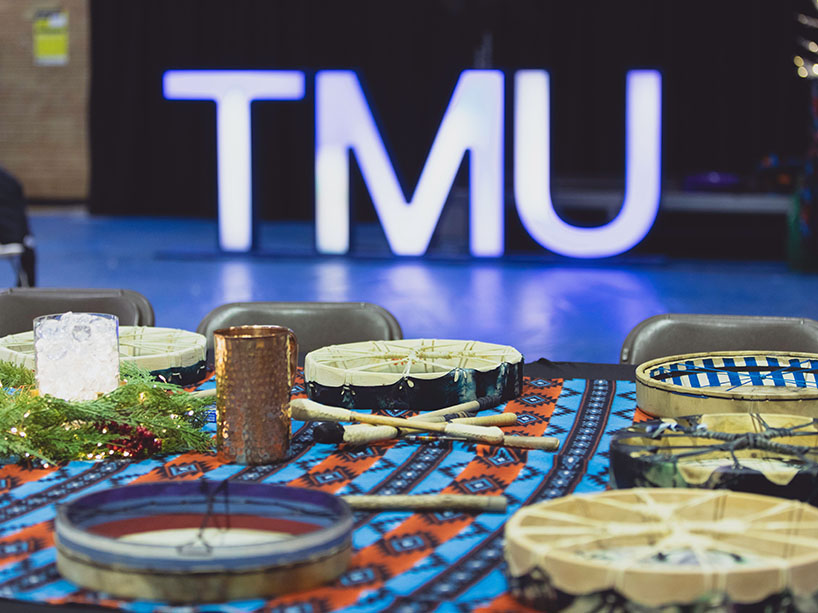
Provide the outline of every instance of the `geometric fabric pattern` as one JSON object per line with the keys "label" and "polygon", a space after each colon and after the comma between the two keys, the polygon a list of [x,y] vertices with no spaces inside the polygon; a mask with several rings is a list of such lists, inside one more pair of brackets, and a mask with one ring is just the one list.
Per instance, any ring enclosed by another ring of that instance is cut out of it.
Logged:
{"label": "geometric fabric pattern", "polygon": [[[164,603],[118,600],[101,593],[83,590],[61,577],[56,569],[53,530],[56,505],[85,492],[134,483],[199,479],[248,481],[299,486],[336,494],[457,493],[506,496],[510,504],[505,514],[472,514],[449,511],[430,513],[389,512],[377,513],[356,512],[352,560],[343,575],[330,585],[277,598],[183,607],[185,613],[228,610],[235,613],[260,611],[280,613],[340,611],[354,612],[460,610],[492,612],[525,610],[508,595],[503,572],[502,534],[505,521],[521,506],[575,492],[602,491],[607,485],[607,456],[611,432],[632,423],[635,407],[633,382],[598,380],[524,380],[522,396],[481,414],[508,411],[522,416],[517,425],[504,428],[507,434],[558,437],[561,445],[556,452],[438,440],[401,440],[384,442],[357,449],[314,442],[312,424],[295,421],[289,459],[276,465],[252,466],[225,463],[213,454],[190,453],[141,461],[74,462],[59,468],[27,469],[14,464],[0,465],[0,598],[55,604],[85,604],[143,613],[178,610]],[[293,395],[304,396],[301,386]]]}

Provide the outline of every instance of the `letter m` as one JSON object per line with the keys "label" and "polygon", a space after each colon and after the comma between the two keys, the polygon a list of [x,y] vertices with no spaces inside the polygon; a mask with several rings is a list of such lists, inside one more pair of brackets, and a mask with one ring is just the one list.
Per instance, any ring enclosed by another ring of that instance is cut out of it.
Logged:
{"label": "letter m", "polygon": [[461,74],[428,156],[411,200],[406,200],[356,75],[352,71],[326,71],[318,72],[316,80],[316,245],[319,253],[340,254],[349,251],[349,151],[353,150],[392,252],[399,255],[421,255],[426,251],[464,155],[469,150],[470,200],[470,251],[475,256],[497,256],[503,253],[503,76],[501,72],[490,70],[467,70]]}

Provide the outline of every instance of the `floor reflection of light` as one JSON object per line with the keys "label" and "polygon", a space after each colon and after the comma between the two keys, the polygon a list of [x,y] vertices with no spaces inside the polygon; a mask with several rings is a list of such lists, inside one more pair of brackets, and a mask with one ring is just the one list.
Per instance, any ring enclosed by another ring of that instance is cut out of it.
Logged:
{"label": "floor reflection of light", "polygon": [[433,330],[445,330],[452,320],[451,297],[450,291],[458,290],[443,282],[436,267],[421,263],[398,263],[380,269],[380,282],[370,288],[370,300],[387,308],[395,314],[404,330],[404,335],[408,337],[447,337],[439,333],[434,335]]}
{"label": "floor reflection of light", "polygon": [[[624,269],[551,268],[540,270],[532,270],[510,289],[512,295],[509,299],[519,336],[525,340],[525,355],[548,355],[550,359],[607,362],[616,361],[618,347],[616,339],[621,343],[629,330],[644,318],[667,310],[647,278]],[[614,339],[614,344],[603,352],[592,348],[598,347],[600,338]]]}
{"label": "floor reflection of light", "polygon": [[385,282],[375,289],[375,296],[381,294],[383,299],[392,298],[399,296],[405,298],[413,298],[425,301],[431,300],[436,301],[446,297],[440,293],[442,289],[429,266],[421,263],[399,263],[384,270],[383,278]]}
{"label": "floor reflection of light", "polygon": [[504,292],[502,271],[496,267],[486,268],[472,268],[468,277],[468,288],[470,307],[467,311],[470,320],[478,319],[492,321],[500,321],[505,316],[502,304],[497,300],[497,296],[501,296]]}
{"label": "floor reflection of light", "polygon": [[[531,361],[543,356],[555,360],[614,362],[627,332],[646,317],[667,312],[795,316],[818,319],[818,276],[792,272],[784,262],[658,261],[605,261],[580,263],[549,258],[525,263],[519,260],[362,258],[280,257],[196,257],[168,255],[168,244],[179,244],[194,252],[212,250],[216,235],[213,221],[160,219],[102,218],[75,219],[61,215],[33,216],[31,221],[38,245],[38,284],[47,287],[129,287],[146,295],[154,307],[157,325],[192,330],[211,309],[230,301],[370,301],[389,309],[398,319],[406,337],[474,339],[515,346]],[[271,245],[291,245],[293,252],[309,244],[313,231],[311,224],[276,224],[267,239]],[[116,266],[109,268],[108,259],[117,259]]]}
{"label": "floor reflection of light", "polygon": [[649,277],[627,269],[498,265],[493,263],[392,262],[388,266],[346,262],[320,265],[309,283],[316,283],[312,291],[322,300],[364,300],[384,306],[397,317],[407,337],[471,339],[513,345],[532,361],[542,356],[558,360],[597,361],[615,361],[619,345],[628,331],[642,319],[667,310],[656,295]]}
{"label": "floor reflection of light", "polygon": [[222,262],[219,267],[219,283],[218,290],[221,294],[221,303],[236,302],[253,301],[254,287],[252,269],[249,261],[231,261],[229,262]]}
{"label": "floor reflection of light", "polygon": [[350,283],[349,264],[342,261],[325,261],[316,266],[313,282],[314,286],[315,299],[321,301],[336,302],[353,300],[350,296]]}

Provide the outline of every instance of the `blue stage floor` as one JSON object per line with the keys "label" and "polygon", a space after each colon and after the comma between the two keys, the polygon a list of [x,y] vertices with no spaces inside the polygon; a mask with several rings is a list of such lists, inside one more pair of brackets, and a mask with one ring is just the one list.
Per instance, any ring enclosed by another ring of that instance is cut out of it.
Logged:
{"label": "blue stage floor", "polygon": [[[155,307],[157,326],[194,329],[209,310],[225,302],[258,300],[363,301],[378,303],[395,314],[407,337],[465,338],[514,345],[531,361],[543,356],[553,360],[616,362],[623,338],[632,327],[646,317],[664,312],[689,312],[818,317],[818,276],[789,271],[785,262],[724,262],[630,257],[591,263],[548,256],[498,260],[480,260],[463,258],[405,259],[386,257],[325,257],[305,255],[312,248],[312,225],[305,223],[262,224],[259,245],[280,255],[222,257],[216,253],[216,221],[167,218],[99,218],[66,209],[45,209],[31,212],[31,223],[38,245],[38,285],[53,287],[123,287],[143,292]],[[9,268],[7,284],[14,282]]]}

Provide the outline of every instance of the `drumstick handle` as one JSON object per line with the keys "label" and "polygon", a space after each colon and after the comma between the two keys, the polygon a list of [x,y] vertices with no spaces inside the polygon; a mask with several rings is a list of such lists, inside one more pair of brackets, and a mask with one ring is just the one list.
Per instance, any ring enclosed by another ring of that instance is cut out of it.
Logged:
{"label": "drumstick handle", "polygon": [[470,413],[479,411],[496,406],[503,401],[499,396],[484,396],[472,401],[465,402],[435,410],[427,411],[415,416],[407,418],[411,420],[424,420],[432,417],[445,416],[455,413]]}
{"label": "drumstick handle", "polygon": [[[538,449],[548,451],[553,451],[558,449],[560,443],[557,437],[539,436],[526,436],[508,435],[503,437],[502,441],[494,444],[503,446],[523,448],[528,449]],[[426,435],[409,435],[407,439],[413,441],[431,441],[429,442],[452,440],[465,440],[461,437],[457,437]]]}
{"label": "drumstick handle", "polygon": [[456,510],[498,513],[505,513],[507,505],[507,499],[503,496],[463,495],[452,494],[434,494],[430,495],[344,495],[340,497],[355,510],[368,511],[399,510],[429,511],[436,510]]}
{"label": "drumstick handle", "polygon": [[512,425],[517,424],[517,413],[507,412],[495,414],[471,417],[465,417],[448,420],[453,423],[479,425],[493,425],[497,426]]}
{"label": "drumstick handle", "polygon": [[532,449],[539,449],[549,451],[553,451],[558,449],[560,443],[558,437],[542,436],[520,436],[510,435],[504,437],[502,444],[504,446]]}
{"label": "drumstick handle", "polygon": [[[474,416],[470,414],[456,413],[452,415],[464,415],[461,417],[448,418],[451,416],[434,416],[420,421],[441,422],[490,426],[499,426],[512,425],[517,423],[517,414],[508,412],[488,415]],[[396,436],[401,432],[410,431],[414,428],[410,422],[419,420],[408,418],[406,424],[398,429],[391,426],[372,426],[364,424],[353,425],[345,427],[345,431],[361,431],[359,432],[374,431],[385,434],[388,432],[387,428],[392,428],[392,436]]]}
{"label": "drumstick handle", "polygon": [[192,391],[188,393],[192,396],[200,398],[206,398],[210,397],[215,396],[217,391],[215,387],[207,389]]}
{"label": "drumstick handle", "polygon": [[[406,427],[382,426],[376,426],[363,424],[353,425],[343,427],[343,437],[342,442],[352,445],[363,445],[393,439],[405,433],[419,432],[406,423]],[[518,416],[514,413],[499,413],[499,414],[471,417],[457,418],[450,420],[452,423],[478,425],[490,425],[499,426],[515,424]],[[436,421],[446,420],[448,416],[440,415],[429,419]]]}

